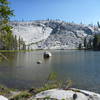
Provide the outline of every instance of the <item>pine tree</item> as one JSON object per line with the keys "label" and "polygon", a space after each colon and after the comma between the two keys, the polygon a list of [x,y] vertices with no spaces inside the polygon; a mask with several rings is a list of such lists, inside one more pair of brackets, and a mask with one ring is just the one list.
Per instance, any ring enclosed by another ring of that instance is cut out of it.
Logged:
{"label": "pine tree", "polygon": [[23,43],[23,48],[21,49],[26,50],[26,46],[24,40]]}
{"label": "pine tree", "polygon": [[79,50],[83,49],[82,48],[82,43],[79,43]]}
{"label": "pine tree", "polygon": [[18,48],[20,51],[21,47],[21,40],[19,35],[18,44]]}
{"label": "pine tree", "polygon": [[99,20],[97,23],[99,29],[100,27],[100,25]]}
{"label": "pine tree", "polygon": [[90,38],[87,45],[87,49],[93,49],[92,40],[91,38]]}
{"label": "pine tree", "polygon": [[87,41],[85,36],[84,41],[84,46],[86,50],[87,48]]}
{"label": "pine tree", "polygon": [[97,50],[100,50],[100,34],[96,34],[94,35],[93,44],[93,48]]}
{"label": "pine tree", "polygon": [[16,50],[17,50],[18,44],[17,40],[17,36],[15,34],[13,41],[13,49]]}
{"label": "pine tree", "polygon": [[12,27],[10,26],[9,26],[8,22],[9,24],[9,20],[12,15],[13,17],[13,10],[11,10],[9,6],[8,7],[9,3],[7,0],[0,0],[0,43],[4,44],[3,45],[3,48],[1,49],[8,49],[6,50],[11,49],[12,49],[12,42],[13,38],[12,31],[11,32]]}
{"label": "pine tree", "polygon": [[26,50],[26,46],[24,41],[22,37],[21,40],[21,48],[22,50]]}
{"label": "pine tree", "polygon": [[24,38],[19,37],[18,42],[18,46],[19,50],[26,50],[26,45],[23,39]]}

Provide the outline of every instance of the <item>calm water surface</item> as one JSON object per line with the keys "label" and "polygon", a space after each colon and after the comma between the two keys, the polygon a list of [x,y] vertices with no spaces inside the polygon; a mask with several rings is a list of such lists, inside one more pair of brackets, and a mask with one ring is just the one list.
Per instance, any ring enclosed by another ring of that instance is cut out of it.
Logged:
{"label": "calm water surface", "polygon": [[[53,56],[49,59],[45,60],[43,58],[43,53],[44,51],[25,52],[15,53],[4,53],[4,55],[6,55],[8,57],[9,61],[4,61],[1,63],[0,64],[0,84],[4,84],[8,86],[8,87],[17,88],[22,88],[20,89],[28,88],[33,87],[31,86],[37,87],[43,84],[43,82],[47,79],[48,75],[52,72],[57,72],[59,80],[66,80],[71,79],[73,82],[73,87],[78,88],[91,90],[100,93],[100,52],[91,51],[87,51],[69,50],[52,50],[49,52],[51,52]],[[42,62],[42,64],[39,64],[35,63],[39,60],[43,61]]]}

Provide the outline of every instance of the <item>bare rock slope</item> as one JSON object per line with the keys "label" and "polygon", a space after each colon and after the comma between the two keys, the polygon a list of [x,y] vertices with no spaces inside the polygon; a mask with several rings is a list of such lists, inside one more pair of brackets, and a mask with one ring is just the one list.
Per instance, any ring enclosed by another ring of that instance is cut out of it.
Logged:
{"label": "bare rock slope", "polygon": [[32,49],[74,49],[78,48],[78,47],[81,42],[82,45],[84,41],[84,37],[85,38],[89,39],[90,38],[96,33],[100,33],[100,30],[96,27],[89,26],[77,24],[71,23],[67,23],[63,21],[51,20],[42,20],[44,21],[39,21],[23,22],[13,22],[9,23],[13,26],[13,33],[19,37],[19,36],[22,37],[26,44],[26,45]]}

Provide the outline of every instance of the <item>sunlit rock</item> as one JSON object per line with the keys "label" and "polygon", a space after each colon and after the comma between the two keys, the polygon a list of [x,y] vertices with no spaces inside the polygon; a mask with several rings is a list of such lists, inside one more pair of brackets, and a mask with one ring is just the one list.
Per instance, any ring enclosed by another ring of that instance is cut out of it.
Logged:
{"label": "sunlit rock", "polygon": [[45,57],[43,58],[48,58],[52,56],[52,54],[50,52],[46,51],[47,52],[44,52],[43,56]]}
{"label": "sunlit rock", "polygon": [[68,23],[63,21],[55,20],[43,20],[41,21],[22,22],[12,22],[10,23],[13,28],[12,30],[15,35],[19,38],[19,35],[24,40],[28,48],[33,49],[76,49],[78,48],[80,43],[83,45],[84,43],[84,38],[87,38],[87,41],[89,41],[89,38],[87,37],[93,37],[94,34],[96,34],[100,33],[100,29],[99,29],[95,26],[88,26],[80,24]]}
{"label": "sunlit rock", "polygon": [[64,90],[60,89],[53,89],[45,91],[44,91],[37,94],[36,95],[34,98],[36,99],[40,98],[39,99],[47,98],[48,97],[49,98],[61,100],[63,99],[66,100],[100,100],[100,94],[98,94],[96,93],[83,90],[75,89]]}
{"label": "sunlit rock", "polygon": [[0,96],[0,100],[9,100],[7,98],[1,95]]}

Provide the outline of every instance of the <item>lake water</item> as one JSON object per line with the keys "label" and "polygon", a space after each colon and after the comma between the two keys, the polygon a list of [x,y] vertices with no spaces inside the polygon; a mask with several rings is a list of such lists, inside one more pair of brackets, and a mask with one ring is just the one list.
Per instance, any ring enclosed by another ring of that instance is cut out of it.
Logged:
{"label": "lake water", "polygon": [[[24,88],[37,87],[41,85],[47,79],[49,74],[52,72],[56,72],[59,80],[69,80],[69,79],[73,81],[73,87],[82,89],[86,89],[94,91],[100,93],[100,52],[90,51],[69,50],[51,50],[52,56],[51,58],[46,60],[44,59],[43,58],[43,52],[45,52],[41,50],[41,51],[26,52],[14,53],[2,53],[8,57],[9,61],[2,61],[2,63],[0,63],[0,84],[3,84],[8,86],[8,87],[24,89]],[[42,62],[42,64],[39,64],[35,63],[39,60],[43,61]]]}

